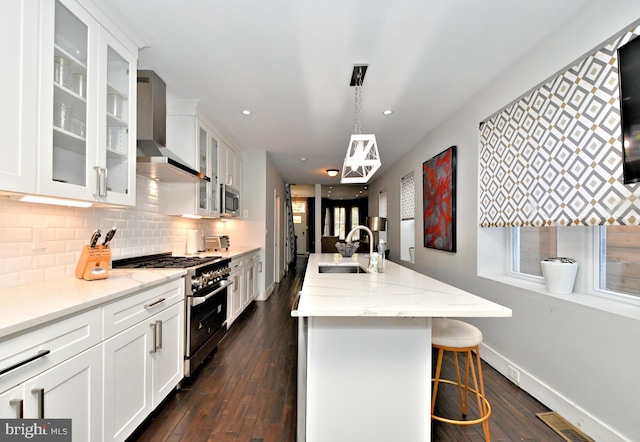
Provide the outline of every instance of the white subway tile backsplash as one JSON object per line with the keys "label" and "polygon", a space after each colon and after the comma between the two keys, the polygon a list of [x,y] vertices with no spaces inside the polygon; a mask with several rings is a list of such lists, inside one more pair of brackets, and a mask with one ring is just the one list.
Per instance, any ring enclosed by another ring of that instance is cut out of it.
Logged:
{"label": "white subway tile backsplash", "polygon": [[22,256],[16,257],[7,258],[5,262],[5,270],[8,272],[26,271],[33,268],[33,258],[30,256]]}
{"label": "white subway tile backsplash", "polygon": [[4,243],[0,242],[0,261],[6,258],[9,258],[13,256],[19,256],[20,254],[19,249],[20,251],[20,245],[17,243]]}
{"label": "white subway tile backsplash", "polygon": [[49,255],[41,255],[33,257],[33,268],[39,269],[40,268],[48,268],[56,265],[56,257],[60,255],[47,254]]}
{"label": "white subway tile backsplash", "polygon": [[45,269],[34,269],[21,272],[19,276],[20,280],[20,285],[44,281],[45,279]]}
{"label": "white subway tile backsplash", "polygon": [[[96,228],[100,228],[104,233],[113,226],[117,226],[117,233],[111,244],[113,259],[151,253],[172,252],[183,255],[186,251],[186,230],[198,229],[202,235],[224,234],[224,222],[209,220],[195,220],[163,215],[164,207],[162,198],[166,185],[138,176],[137,208],[96,208],[84,209],[23,203],[14,199],[0,198],[0,289],[32,282],[73,276],[82,247],[88,243],[91,235]],[[47,243],[45,249],[32,249],[32,230],[33,226],[47,226]]]}

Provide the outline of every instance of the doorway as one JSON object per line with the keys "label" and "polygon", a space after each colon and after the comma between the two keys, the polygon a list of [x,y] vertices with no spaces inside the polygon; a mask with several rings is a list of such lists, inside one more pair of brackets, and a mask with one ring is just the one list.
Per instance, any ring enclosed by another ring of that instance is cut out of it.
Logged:
{"label": "doorway", "polygon": [[294,229],[296,240],[296,253],[299,255],[308,255],[309,250],[308,245],[308,206],[306,198],[292,198],[292,206]]}

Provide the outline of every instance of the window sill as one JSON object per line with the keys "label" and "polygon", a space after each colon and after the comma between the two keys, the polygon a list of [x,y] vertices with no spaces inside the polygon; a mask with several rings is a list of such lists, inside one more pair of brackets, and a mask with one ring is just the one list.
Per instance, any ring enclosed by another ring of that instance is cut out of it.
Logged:
{"label": "window sill", "polygon": [[591,308],[632,319],[640,320],[640,299],[637,300],[608,294],[605,292],[596,292],[588,294],[582,293],[573,293],[564,295],[549,293],[546,289],[544,284],[539,283],[505,275],[478,275],[479,277],[532,292]]}

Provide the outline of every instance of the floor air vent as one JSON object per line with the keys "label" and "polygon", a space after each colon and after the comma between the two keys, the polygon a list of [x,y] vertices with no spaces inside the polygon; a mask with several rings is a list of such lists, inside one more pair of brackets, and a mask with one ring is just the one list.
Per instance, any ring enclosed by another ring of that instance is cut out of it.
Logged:
{"label": "floor air vent", "polygon": [[595,442],[555,412],[546,412],[544,413],[537,413],[536,415],[551,428],[568,442]]}

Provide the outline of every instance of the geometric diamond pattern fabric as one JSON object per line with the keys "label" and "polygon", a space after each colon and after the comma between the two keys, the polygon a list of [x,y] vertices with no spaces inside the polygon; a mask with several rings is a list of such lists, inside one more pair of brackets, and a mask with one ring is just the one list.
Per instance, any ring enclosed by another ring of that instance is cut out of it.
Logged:
{"label": "geometric diamond pattern fabric", "polygon": [[415,218],[415,173],[412,172],[401,179],[401,200],[400,204],[401,220],[409,220]]}
{"label": "geometric diamond pattern fabric", "polygon": [[484,227],[499,226],[636,225],[640,223],[640,184],[624,185],[622,174],[623,155],[622,150],[618,80],[617,48],[636,36],[639,28],[615,39],[602,48],[492,117],[482,125],[480,136],[480,225]]}

